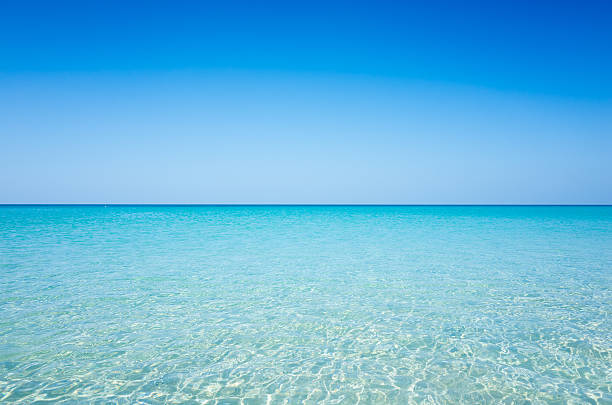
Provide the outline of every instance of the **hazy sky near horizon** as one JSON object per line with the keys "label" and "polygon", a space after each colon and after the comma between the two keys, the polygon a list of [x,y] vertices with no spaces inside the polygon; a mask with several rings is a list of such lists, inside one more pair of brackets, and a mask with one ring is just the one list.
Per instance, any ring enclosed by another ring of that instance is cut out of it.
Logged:
{"label": "hazy sky near horizon", "polygon": [[0,203],[527,203],[612,203],[612,2],[566,2],[332,2],[130,2],[23,2],[3,3],[0,24]]}

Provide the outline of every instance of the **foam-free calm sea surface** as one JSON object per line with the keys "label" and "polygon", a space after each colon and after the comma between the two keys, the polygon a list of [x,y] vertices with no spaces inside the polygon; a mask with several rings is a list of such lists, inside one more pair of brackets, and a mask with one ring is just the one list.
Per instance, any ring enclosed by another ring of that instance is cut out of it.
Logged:
{"label": "foam-free calm sea surface", "polygon": [[116,206],[24,207],[0,206],[0,403],[64,402],[69,403],[348,403],[612,403],[612,207],[222,206]]}

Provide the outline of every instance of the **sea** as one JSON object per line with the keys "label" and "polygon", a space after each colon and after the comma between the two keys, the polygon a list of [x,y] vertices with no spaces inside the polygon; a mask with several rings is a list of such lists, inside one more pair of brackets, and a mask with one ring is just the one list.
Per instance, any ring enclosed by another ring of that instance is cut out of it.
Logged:
{"label": "sea", "polygon": [[8,404],[117,404],[457,404],[612,404],[612,206],[243,206],[236,205],[172,206],[141,205],[11,206],[0,206],[0,402]]}

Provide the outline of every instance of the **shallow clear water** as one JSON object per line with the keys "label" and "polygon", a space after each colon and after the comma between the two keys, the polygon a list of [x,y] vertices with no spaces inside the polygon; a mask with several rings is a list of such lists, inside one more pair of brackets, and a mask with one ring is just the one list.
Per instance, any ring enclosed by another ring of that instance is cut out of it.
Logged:
{"label": "shallow clear water", "polygon": [[317,403],[561,403],[612,403],[612,207],[114,207],[0,207],[0,402],[32,403],[39,401],[146,403]]}

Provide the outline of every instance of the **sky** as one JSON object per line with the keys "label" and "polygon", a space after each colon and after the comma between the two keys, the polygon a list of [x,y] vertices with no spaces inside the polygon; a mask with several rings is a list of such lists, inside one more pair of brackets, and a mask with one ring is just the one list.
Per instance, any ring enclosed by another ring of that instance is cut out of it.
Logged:
{"label": "sky", "polygon": [[199,2],[31,1],[4,1],[0,15],[0,203],[156,203],[455,204],[612,204],[612,1],[418,1]]}

